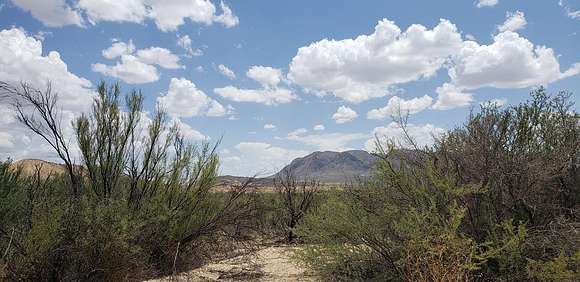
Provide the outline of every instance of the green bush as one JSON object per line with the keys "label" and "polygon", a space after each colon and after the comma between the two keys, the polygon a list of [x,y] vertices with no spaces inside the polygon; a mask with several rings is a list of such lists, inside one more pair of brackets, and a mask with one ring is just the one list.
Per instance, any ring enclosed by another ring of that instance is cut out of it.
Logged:
{"label": "green bush", "polygon": [[[214,146],[207,143],[191,144],[183,137],[177,125],[169,123],[165,114],[159,110],[146,124],[140,123],[143,96],[135,90],[126,96],[124,113],[119,101],[120,91],[118,86],[106,87],[103,82],[98,88],[99,95],[91,112],[78,118],[74,124],[82,159],[81,165],[75,167],[55,115],[56,96],[48,92],[38,91],[24,84],[20,87],[3,87],[38,110],[31,112],[22,107],[17,108],[18,115],[25,125],[46,139],[63,161],[66,169],[64,174],[43,175],[39,166],[34,175],[26,176],[8,162],[0,164],[0,246],[2,252],[1,277],[11,280],[31,280],[102,281],[136,280],[182,271],[199,264],[210,256],[214,245],[225,246],[242,238],[255,212],[252,197],[247,194],[248,183],[221,191],[216,190],[219,161]],[[147,128],[143,133],[138,126]]]}
{"label": "green bush", "polygon": [[372,176],[346,188],[305,218],[298,231],[309,245],[298,256],[321,275],[332,280],[459,281],[472,280],[496,280],[503,281],[575,279],[577,274],[576,254],[580,248],[580,236],[578,230],[580,207],[580,149],[580,124],[578,114],[573,111],[570,94],[563,92],[550,96],[542,87],[532,93],[532,99],[520,105],[504,109],[487,105],[478,113],[471,115],[465,125],[450,131],[432,147],[405,150],[379,144],[376,154],[379,158]]}

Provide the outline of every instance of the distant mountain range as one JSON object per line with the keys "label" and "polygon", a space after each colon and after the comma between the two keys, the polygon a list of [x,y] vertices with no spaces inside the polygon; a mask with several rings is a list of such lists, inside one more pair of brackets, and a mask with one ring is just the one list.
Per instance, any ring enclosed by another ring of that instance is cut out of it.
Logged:
{"label": "distant mountain range", "polygon": [[[351,151],[337,152],[329,151],[315,152],[303,157],[295,159],[278,173],[267,177],[255,179],[255,183],[260,186],[268,186],[272,185],[274,178],[285,170],[291,171],[298,180],[315,179],[325,183],[342,183],[360,177],[368,176],[373,166],[377,159],[377,157],[363,150],[349,150]],[[42,175],[47,175],[51,173],[64,173],[65,169],[62,165],[40,160],[19,160],[12,165],[23,167],[25,173],[32,174],[35,167],[42,165]],[[222,185],[229,185],[235,183],[243,183],[248,177],[231,176],[227,175],[218,177]]]}

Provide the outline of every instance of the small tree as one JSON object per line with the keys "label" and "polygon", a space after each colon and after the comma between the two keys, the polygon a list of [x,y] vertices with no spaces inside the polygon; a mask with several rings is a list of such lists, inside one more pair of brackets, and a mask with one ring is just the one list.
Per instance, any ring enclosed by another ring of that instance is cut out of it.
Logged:
{"label": "small tree", "polygon": [[118,83],[108,88],[101,82],[97,88],[98,97],[94,102],[90,115],[84,114],[75,121],[74,125],[79,146],[88,175],[90,186],[97,197],[108,198],[118,189],[119,181],[125,171],[130,142],[134,140],[135,129],[140,119],[143,98],[141,94],[133,90],[126,98],[126,113],[121,110],[119,104],[120,89]]}
{"label": "small tree", "polygon": [[62,118],[59,113],[60,109],[57,105],[58,95],[52,91],[51,82],[47,83],[46,89],[42,91],[26,83],[21,83],[17,86],[0,81],[0,96],[5,96],[12,100],[18,120],[24,125],[47,142],[52,147],[64,164],[68,175],[70,188],[70,192],[76,199],[80,194],[80,182],[77,169],[74,163],[70,148],[70,142],[64,134],[61,126]]}
{"label": "small tree", "polygon": [[311,207],[320,189],[320,182],[316,180],[298,179],[291,168],[286,167],[280,172],[276,176],[274,180],[274,186],[278,194],[282,207],[283,219],[283,224],[286,234],[286,241],[293,244],[296,238],[294,230],[299,223]]}

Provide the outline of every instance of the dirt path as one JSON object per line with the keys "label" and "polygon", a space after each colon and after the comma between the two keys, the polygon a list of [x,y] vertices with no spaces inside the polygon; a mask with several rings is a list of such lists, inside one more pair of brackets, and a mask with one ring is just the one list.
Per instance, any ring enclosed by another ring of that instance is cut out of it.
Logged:
{"label": "dirt path", "polygon": [[169,277],[153,281],[317,281],[304,268],[298,265],[290,259],[293,247],[285,246],[272,246],[260,250],[252,254],[244,255],[205,265],[188,273],[181,274],[176,277]]}

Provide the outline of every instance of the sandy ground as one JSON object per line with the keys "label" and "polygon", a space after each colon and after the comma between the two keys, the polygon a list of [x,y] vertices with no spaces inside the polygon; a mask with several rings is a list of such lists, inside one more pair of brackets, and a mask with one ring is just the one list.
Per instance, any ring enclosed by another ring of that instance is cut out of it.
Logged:
{"label": "sandy ground", "polygon": [[251,281],[316,281],[316,279],[303,268],[290,259],[292,255],[292,247],[286,246],[272,246],[260,250],[252,254],[243,255],[214,263],[210,263],[192,271],[174,276],[150,281]]}

